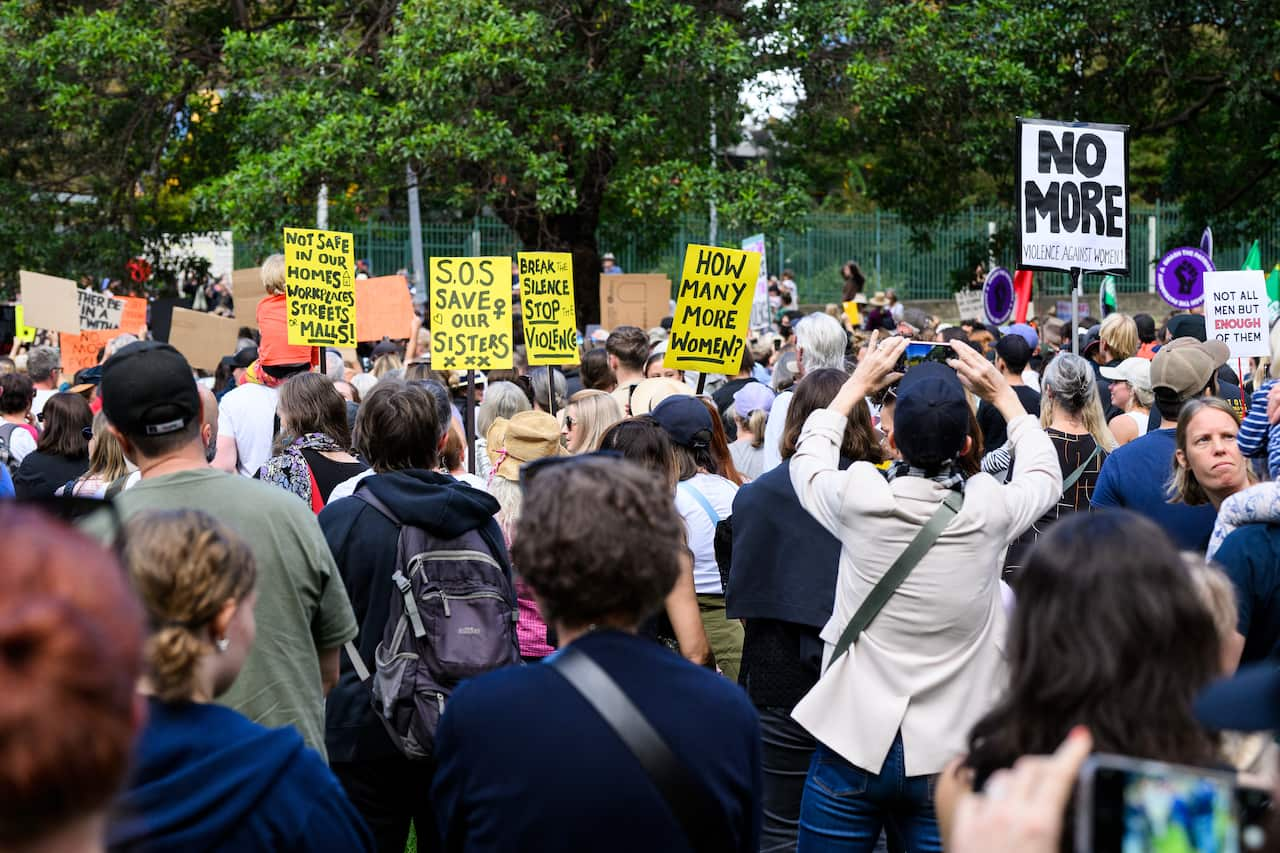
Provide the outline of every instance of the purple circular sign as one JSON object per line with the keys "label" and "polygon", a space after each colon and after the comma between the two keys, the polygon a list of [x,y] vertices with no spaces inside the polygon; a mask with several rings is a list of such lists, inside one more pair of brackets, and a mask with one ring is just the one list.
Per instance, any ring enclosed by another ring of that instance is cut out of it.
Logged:
{"label": "purple circular sign", "polygon": [[1171,250],[1159,261],[1156,271],[1156,283],[1159,294],[1168,304],[1181,309],[1188,309],[1201,305],[1204,301],[1204,273],[1216,269],[1210,257],[1199,248],[1183,247]]}
{"label": "purple circular sign", "polygon": [[1015,299],[1013,279],[1009,271],[1001,267],[995,267],[988,273],[983,286],[983,302],[989,323],[1000,325],[1009,321],[1014,309]]}

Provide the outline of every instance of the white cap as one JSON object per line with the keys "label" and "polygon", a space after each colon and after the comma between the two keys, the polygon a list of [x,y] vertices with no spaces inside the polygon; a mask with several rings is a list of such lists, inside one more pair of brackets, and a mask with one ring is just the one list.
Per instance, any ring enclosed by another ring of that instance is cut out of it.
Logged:
{"label": "white cap", "polygon": [[1139,357],[1131,357],[1124,360],[1117,365],[1110,367],[1105,366],[1100,368],[1101,375],[1106,379],[1129,382],[1133,386],[1146,391],[1152,391],[1151,374],[1151,360]]}

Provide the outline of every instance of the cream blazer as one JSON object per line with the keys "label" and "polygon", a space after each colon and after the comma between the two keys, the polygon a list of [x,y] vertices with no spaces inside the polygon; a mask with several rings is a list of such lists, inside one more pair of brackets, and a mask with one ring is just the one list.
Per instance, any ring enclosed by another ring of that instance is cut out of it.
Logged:
{"label": "cream blazer", "polygon": [[860,462],[841,472],[837,458],[847,419],[825,408],[809,416],[790,466],[793,485],[803,507],[843,543],[832,617],[820,634],[825,643],[823,677],[793,710],[793,717],[817,739],[858,768],[878,774],[898,731],[902,732],[907,776],[938,774],[954,756],[965,752],[969,729],[993,704],[1005,686],[1005,616],[1000,589],[1002,555],[1010,542],[1059,501],[1063,477],[1054,445],[1032,415],[1015,418],[1007,428],[1017,462],[1007,485],[982,472],[967,481],[963,508],[849,651],[826,670],[833,648],[861,602],[936,510],[947,490],[937,482],[919,477],[899,477],[890,482],[870,463]]}

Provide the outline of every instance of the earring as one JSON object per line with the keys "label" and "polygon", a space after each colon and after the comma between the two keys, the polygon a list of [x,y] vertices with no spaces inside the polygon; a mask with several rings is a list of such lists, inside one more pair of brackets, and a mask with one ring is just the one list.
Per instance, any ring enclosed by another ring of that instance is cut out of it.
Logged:
{"label": "earring", "polygon": [[215,640],[215,646],[218,653],[225,653],[229,647],[230,643],[229,639],[225,637]]}

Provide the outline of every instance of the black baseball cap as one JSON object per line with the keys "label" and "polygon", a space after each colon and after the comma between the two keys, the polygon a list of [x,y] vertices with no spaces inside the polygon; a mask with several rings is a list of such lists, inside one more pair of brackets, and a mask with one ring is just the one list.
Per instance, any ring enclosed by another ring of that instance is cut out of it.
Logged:
{"label": "black baseball cap", "polygon": [[170,345],[152,341],[140,341],[122,348],[103,365],[101,387],[103,410],[111,424],[127,436],[143,437],[164,435],[180,431],[200,415],[201,403],[191,368],[184,356]]}
{"label": "black baseball cap", "polygon": [[940,363],[924,362],[909,369],[899,383],[894,418],[894,441],[903,457],[909,464],[930,470],[959,457],[969,433],[970,410],[965,390],[953,369]]}
{"label": "black baseball cap", "polygon": [[676,444],[693,449],[710,447],[714,427],[708,409],[698,398],[692,396],[676,395],[667,398],[649,414],[668,434]]}
{"label": "black baseball cap", "polygon": [[1203,315],[1195,314],[1179,314],[1170,318],[1166,325],[1171,340],[1186,337],[1193,338],[1198,341],[1205,342],[1207,338],[1205,319]]}

